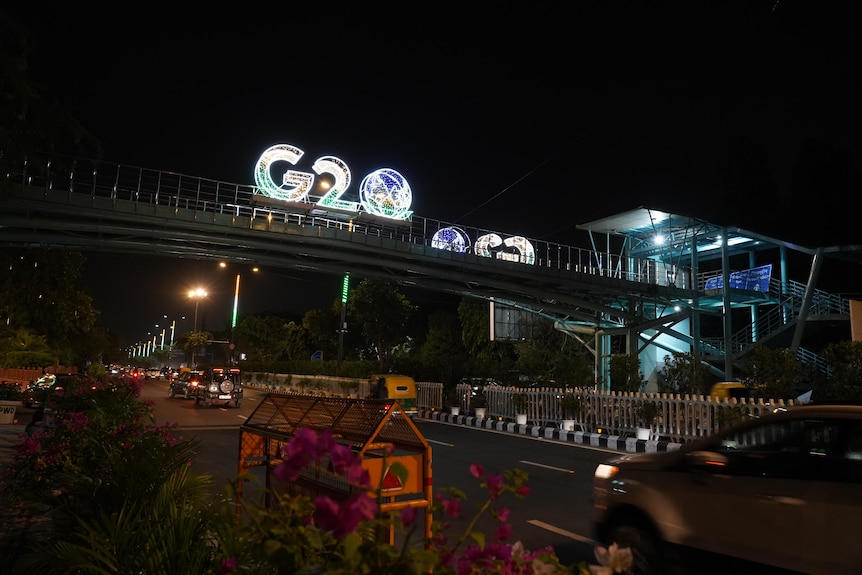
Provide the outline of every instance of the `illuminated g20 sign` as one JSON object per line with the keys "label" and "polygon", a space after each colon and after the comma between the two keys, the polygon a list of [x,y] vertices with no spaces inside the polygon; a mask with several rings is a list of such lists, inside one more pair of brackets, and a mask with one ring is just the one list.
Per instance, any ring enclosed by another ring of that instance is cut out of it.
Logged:
{"label": "illuminated g20 sign", "polygon": [[[328,174],[335,180],[329,191],[317,200],[316,205],[322,210],[332,210],[358,215],[361,210],[373,215],[394,220],[406,220],[411,216],[412,192],[410,186],[401,174],[390,168],[381,168],[365,176],[360,185],[359,202],[342,199],[351,182],[351,173],[346,163],[335,156],[323,156],[316,159],[311,168],[317,175]],[[314,174],[289,169],[283,172],[280,184],[273,179],[274,164],[283,161],[294,167],[304,155],[303,149],[287,144],[277,144],[265,150],[258,160],[255,169],[255,184],[262,195],[273,199],[288,202],[310,202],[309,194],[316,178]],[[534,264],[536,260],[534,247],[525,237],[519,236],[504,239],[493,233],[483,235],[476,239],[475,246],[471,248],[470,239],[462,229],[450,226],[442,228],[435,233],[431,241],[431,247],[462,253],[472,252],[480,256],[530,264]]]}
{"label": "illuminated g20 sign", "polygon": [[517,236],[504,239],[497,234],[491,233],[480,236],[476,241],[475,246],[471,248],[469,237],[462,229],[452,226],[442,228],[435,233],[431,241],[431,246],[440,249],[461,253],[471,253],[484,257],[495,257],[503,260],[531,264],[535,264],[536,260],[534,247],[527,239],[521,236]]}
{"label": "illuminated g20 sign", "polygon": [[[322,156],[314,161],[312,168],[317,175],[328,174],[333,177],[334,183],[326,194],[318,199],[316,203],[320,208],[358,214],[361,208],[369,214],[396,220],[405,220],[411,216],[412,192],[408,183],[401,174],[390,168],[381,168],[365,176],[360,185],[360,202],[342,199],[351,182],[351,173],[346,163],[335,156]],[[277,144],[265,150],[257,162],[255,169],[255,184],[262,194],[268,197],[289,202],[307,202],[315,179],[314,174],[289,169],[284,172],[281,182],[277,183],[272,176],[273,164],[281,161],[295,166],[304,154],[303,150],[288,144]]]}

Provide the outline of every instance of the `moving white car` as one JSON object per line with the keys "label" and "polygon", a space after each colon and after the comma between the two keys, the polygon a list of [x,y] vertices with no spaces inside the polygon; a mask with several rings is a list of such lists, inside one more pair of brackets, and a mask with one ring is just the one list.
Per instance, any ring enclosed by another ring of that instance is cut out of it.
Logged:
{"label": "moving white car", "polygon": [[594,538],[602,544],[633,548],[635,575],[676,573],[682,558],[702,557],[702,569],[714,558],[740,563],[740,572],[763,573],[759,566],[812,574],[851,575],[862,573],[862,547],[857,543],[862,522],[862,405],[807,405],[793,407],[758,418],[747,419],[712,436],[683,446],[677,451],[615,456],[596,468],[594,480]]}

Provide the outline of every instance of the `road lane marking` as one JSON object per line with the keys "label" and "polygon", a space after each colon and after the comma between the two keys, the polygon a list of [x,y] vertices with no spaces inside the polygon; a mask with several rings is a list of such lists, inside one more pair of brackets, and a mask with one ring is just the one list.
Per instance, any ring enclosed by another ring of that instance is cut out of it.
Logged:
{"label": "road lane marking", "polygon": [[425,440],[429,442],[427,443],[434,443],[440,445],[451,447],[454,447],[454,444],[445,442],[428,439]]}
{"label": "road lane marking", "polygon": [[596,541],[580,535],[546,523],[538,520],[529,520],[527,523],[552,532],[586,544],[595,545]]}
{"label": "road lane marking", "polygon": [[575,474],[574,470],[556,467],[538,463],[524,460],[520,460],[522,461],[518,462],[526,465],[530,465],[547,469],[551,470],[558,471],[570,474]]}

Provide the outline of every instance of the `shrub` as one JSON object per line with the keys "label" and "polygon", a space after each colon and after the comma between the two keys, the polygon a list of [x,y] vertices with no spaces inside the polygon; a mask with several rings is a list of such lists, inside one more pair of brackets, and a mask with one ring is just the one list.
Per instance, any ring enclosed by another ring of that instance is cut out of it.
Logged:
{"label": "shrub", "polygon": [[23,397],[23,392],[19,383],[4,381],[0,383],[0,400],[11,401],[20,401]]}
{"label": "shrub", "polygon": [[[509,509],[503,506],[509,496],[521,500],[528,495],[527,474],[517,469],[501,473],[487,473],[480,464],[470,465],[470,472],[488,493],[471,519],[463,518],[465,494],[458,489],[438,488],[431,510],[433,520],[429,537],[413,506],[381,514],[382,486],[371,484],[369,474],[349,445],[336,442],[328,428],[319,433],[301,427],[285,447],[274,473],[285,482],[295,481],[304,468],[315,463],[352,489],[343,499],[272,493],[275,502],[263,507],[249,504],[237,497],[236,486],[228,486],[226,497],[204,496],[213,478],[189,472],[188,465],[196,444],[174,440],[166,428],[150,426],[151,404],[137,400],[136,384],[87,381],[57,399],[55,425],[44,433],[23,439],[10,469],[4,472],[5,485],[22,501],[65,512],[63,524],[51,529],[49,540],[30,544],[21,572],[238,574],[307,573],[443,574],[509,573],[513,575],[623,573],[631,563],[631,554],[615,547],[597,549],[596,558],[606,567],[600,572],[583,563],[568,568],[562,565],[551,547],[530,551],[510,540]],[[473,528],[484,513],[496,518],[496,532],[489,538]],[[378,536],[392,524],[399,529],[396,546]],[[388,470],[403,480],[408,470],[395,460]],[[456,519],[467,520],[462,533],[449,533]]]}

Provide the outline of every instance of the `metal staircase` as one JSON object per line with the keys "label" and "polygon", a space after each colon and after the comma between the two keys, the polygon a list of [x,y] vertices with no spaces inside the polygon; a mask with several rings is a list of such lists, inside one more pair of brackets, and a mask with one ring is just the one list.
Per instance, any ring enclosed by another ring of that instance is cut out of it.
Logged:
{"label": "metal staircase", "polygon": [[[748,353],[758,344],[768,345],[770,341],[788,333],[796,328],[805,298],[806,285],[792,280],[782,281],[773,278],[770,283],[770,292],[773,301],[779,302],[763,313],[759,314],[755,321],[733,333],[730,339],[730,350],[726,349],[724,338],[703,338],[703,344],[706,351],[720,355],[730,353],[735,361]],[[850,301],[838,295],[815,289],[812,294],[806,321],[833,320],[850,320]],[[805,363],[815,366],[818,370],[826,372],[828,368],[826,361],[819,355],[800,346],[796,351],[798,358]]]}

